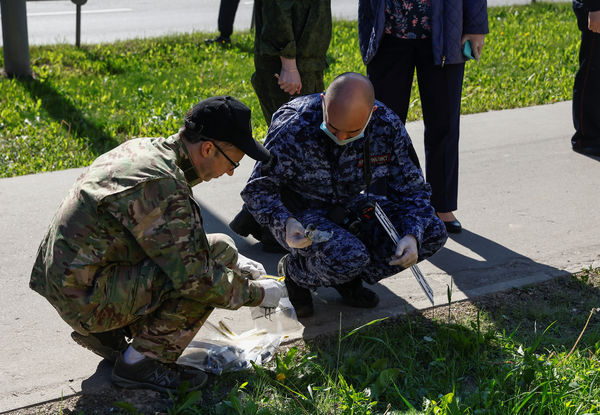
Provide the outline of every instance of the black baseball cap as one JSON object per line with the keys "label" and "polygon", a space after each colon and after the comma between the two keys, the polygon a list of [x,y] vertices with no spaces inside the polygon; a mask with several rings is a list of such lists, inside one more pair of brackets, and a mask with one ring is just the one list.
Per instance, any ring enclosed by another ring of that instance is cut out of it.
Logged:
{"label": "black baseball cap", "polygon": [[242,151],[251,158],[258,161],[267,161],[270,156],[269,151],[259,142],[252,137],[251,116],[251,110],[240,101],[230,96],[216,96],[201,101],[194,105],[186,115],[184,121],[185,131],[184,136],[191,141],[197,141],[211,139],[230,143]]}

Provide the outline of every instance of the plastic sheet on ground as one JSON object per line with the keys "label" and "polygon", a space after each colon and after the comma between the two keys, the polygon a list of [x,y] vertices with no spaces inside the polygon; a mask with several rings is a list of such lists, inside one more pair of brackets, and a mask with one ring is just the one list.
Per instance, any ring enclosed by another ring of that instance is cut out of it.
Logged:
{"label": "plastic sheet on ground", "polygon": [[247,318],[252,319],[254,328],[237,334],[222,320],[216,325],[210,322],[205,323],[202,329],[178,359],[178,363],[198,368],[207,372],[219,375],[224,372],[244,370],[251,367],[251,361],[260,366],[270,360],[283,340],[289,335],[302,327],[297,320],[296,313],[288,298],[283,297],[277,308],[266,311],[261,307],[250,307],[250,313],[243,313],[244,308],[237,310],[241,318]]}

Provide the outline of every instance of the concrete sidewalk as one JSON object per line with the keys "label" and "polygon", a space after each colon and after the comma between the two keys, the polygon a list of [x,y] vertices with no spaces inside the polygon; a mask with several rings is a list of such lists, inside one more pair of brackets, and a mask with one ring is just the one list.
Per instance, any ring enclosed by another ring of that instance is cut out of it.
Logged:
{"label": "concrete sidewalk", "polygon": [[[459,211],[457,215],[465,228],[463,233],[450,239],[445,248],[420,267],[434,289],[437,304],[447,303],[447,286],[453,286],[452,301],[458,300],[548,279],[592,265],[600,266],[600,220],[597,212],[600,204],[600,160],[580,155],[571,150],[569,142],[572,130],[570,101],[551,105],[463,116],[462,120]],[[9,410],[105,385],[110,368],[97,357],[71,341],[69,328],[46,301],[28,288],[29,275],[38,245],[57,206],[82,169],[69,170],[0,180],[0,196],[2,211],[0,219],[0,301],[3,311],[0,316],[0,412]],[[345,325],[349,326],[413,309],[428,308],[430,304],[409,271],[405,271],[374,287],[382,299],[379,308],[365,312],[341,306],[333,289],[319,289],[315,317],[302,322],[305,328],[296,334],[306,337],[337,330],[340,311]],[[235,175],[197,186],[194,191],[204,207],[203,214],[208,232],[228,232],[227,224],[241,206],[240,192],[253,164],[246,158]],[[270,273],[275,273],[279,255],[264,254],[252,238],[235,238],[241,253],[263,262]],[[237,328],[250,317],[248,308],[234,312],[218,312],[211,316],[212,320],[225,319]],[[422,123],[410,123],[408,129],[422,161]]]}

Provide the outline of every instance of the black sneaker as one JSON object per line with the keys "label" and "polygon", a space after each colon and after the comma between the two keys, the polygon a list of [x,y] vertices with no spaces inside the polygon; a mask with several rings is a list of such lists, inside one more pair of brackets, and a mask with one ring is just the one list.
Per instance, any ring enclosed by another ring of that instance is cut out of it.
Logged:
{"label": "black sneaker", "polygon": [[231,45],[231,41],[229,37],[219,36],[218,37],[209,39],[205,39],[205,44],[209,45],[214,44],[216,44],[220,46],[229,46]]}
{"label": "black sneaker", "polygon": [[101,333],[91,333],[86,336],[74,331],[71,334],[72,339],[78,344],[82,346],[107,360],[113,363],[116,361],[121,352],[125,350],[129,345],[125,337],[129,334],[123,329],[119,329]]}
{"label": "black sneaker", "polygon": [[123,360],[123,356],[121,353],[116,362],[112,372],[111,379],[114,384],[120,387],[128,389],[136,389],[140,388],[149,389],[165,393],[177,390],[182,384],[187,383],[189,390],[195,390],[204,386],[209,376],[201,370],[175,364],[167,364],[147,357],[140,361],[134,364],[128,364]]}
{"label": "black sneaker", "polygon": [[314,311],[311,293],[309,289],[301,287],[294,282],[290,277],[286,277],[286,270],[285,272],[286,263],[289,253],[281,258],[278,264],[278,275],[281,277],[285,277],[284,280],[290,302],[292,303],[298,318],[305,318],[313,315]]}
{"label": "black sneaker", "polygon": [[362,285],[362,281],[359,277],[349,282],[333,286],[342,297],[342,302],[347,305],[360,308],[372,308],[378,305],[379,302],[379,298],[376,293]]}

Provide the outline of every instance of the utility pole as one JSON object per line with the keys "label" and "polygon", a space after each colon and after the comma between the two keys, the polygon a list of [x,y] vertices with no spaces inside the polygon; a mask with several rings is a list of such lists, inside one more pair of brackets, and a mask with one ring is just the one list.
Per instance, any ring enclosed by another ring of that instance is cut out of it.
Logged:
{"label": "utility pole", "polygon": [[30,60],[28,40],[26,5],[26,0],[0,0],[0,9],[3,41],[4,67],[4,71],[8,77],[18,77],[27,78],[32,76],[30,64]]}

